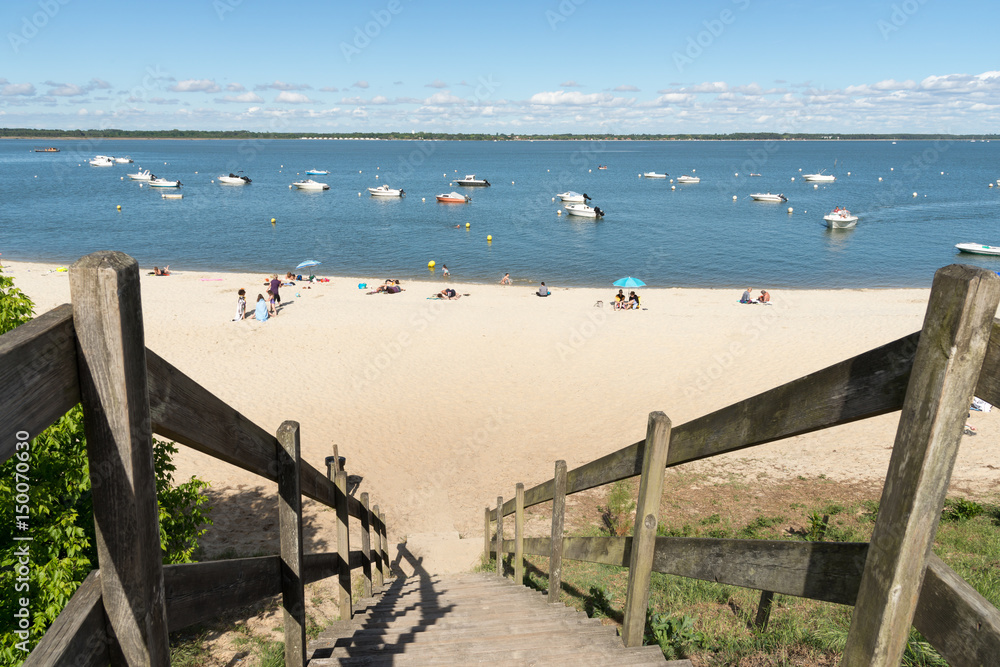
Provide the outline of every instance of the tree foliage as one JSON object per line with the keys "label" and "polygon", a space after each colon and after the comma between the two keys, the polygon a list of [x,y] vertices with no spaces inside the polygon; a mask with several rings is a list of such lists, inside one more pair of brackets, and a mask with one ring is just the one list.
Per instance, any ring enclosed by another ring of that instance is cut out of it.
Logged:
{"label": "tree foliage", "polygon": [[[19,665],[28,655],[22,648],[33,648],[92,569],[98,567],[90,480],[82,408],[78,405],[30,441],[30,448],[20,450],[0,466],[0,646],[0,665]],[[192,562],[200,538],[210,524],[208,498],[202,493],[209,484],[194,477],[182,484],[174,484],[172,458],[177,449],[170,443],[152,439],[164,563]],[[0,274],[0,334],[32,319],[33,305],[30,299],[14,286],[11,278]],[[30,631],[26,645],[16,633],[22,598],[28,601]],[[17,488],[27,480],[27,499]],[[16,418],[7,421],[7,428],[17,429]],[[14,539],[30,535],[31,541]]]}

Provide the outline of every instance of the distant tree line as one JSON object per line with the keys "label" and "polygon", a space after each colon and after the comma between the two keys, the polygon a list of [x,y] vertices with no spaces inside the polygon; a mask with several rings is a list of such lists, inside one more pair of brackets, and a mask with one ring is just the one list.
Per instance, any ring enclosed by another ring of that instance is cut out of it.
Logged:
{"label": "distant tree line", "polygon": [[938,133],[923,134],[911,133],[890,134],[868,133],[808,133],[740,132],[721,134],[658,134],[648,133],[626,134],[561,133],[549,134],[453,133],[429,132],[362,132],[340,133],[290,132],[259,132],[244,130],[217,131],[209,130],[127,130],[117,129],[63,130],[24,128],[0,128],[0,138],[78,139],[298,139],[302,137],[395,140],[533,141],[556,140],[623,141],[744,140],[772,141],[793,140],[991,140],[999,137],[995,134],[967,134],[961,135]]}

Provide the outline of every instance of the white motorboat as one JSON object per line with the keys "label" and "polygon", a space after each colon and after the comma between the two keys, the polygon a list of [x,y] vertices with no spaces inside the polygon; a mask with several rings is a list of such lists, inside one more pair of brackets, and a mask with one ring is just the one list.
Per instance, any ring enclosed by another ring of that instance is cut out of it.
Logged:
{"label": "white motorboat", "polygon": [[961,243],[954,246],[962,252],[974,254],[1000,256],[1000,246],[994,246],[972,243]]}
{"label": "white motorboat", "polygon": [[555,195],[563,202],[576,203],[584,203],[591,198],[585,193],[581,194],[574,191],[569,191]]}
{"label": "white motorboat", "polygon": [[657,179],[666,179],[669,175],[665,173],[659,173],[650,171],[652,172],[645,172],[643,175],[644,178]]}
{"label": "white motorboat", "polygon": [[452,192],[447,194],[440,194],[436,196],[437,202],[448,203],[468,203],[472,198],[456,192]]}
{"label": "white motorboat", "polygon": [[821,173],[816,173],[814,174],[807,174],[802,176],[802,179],[807,182],[833,182],[836,180],[835,176]]}
{"label": "white motorboat", "polygon": [[312,169],[314,170],[309,170],[305,171],[306,176],[307,175],[328,175],[330,172],[327,170],[318,170]]}
{"label": "white motorboat", "polygon": [[679,177],[676,179],[677,183],[682,184],[689,184],[700,183],[700,178],[691,176],[684,175]]}
{"label": "white motorboat", "polygon": [[150,187],[179,187],[183,184],[178,180],[170,180],[162,178],[154,178],[149,181]]}
{"label": "white motorboat", "polygon": [[220,175],[217,179],[221,184],[236,185],[245,185],[251,183],[252,181],[248,176],[238,176],[235,174],[231,173],[227,176]]}
{"label": "white motorboat", "polygon": [[149,169],[133,174],[128,174],[128,176],[131,180],[142,181],[151,181],[155,176],[151,174]]}
{"label": "white motorboat", "polygon": [[293,182],[292,185],[300,190],[312,190],[310,191],[327,190],[331,188],[328,184],[315,181],[311,179],[305,179],[305,180]]}
{"label": "white motorboat", "polygon": [[127,164],[132,163],[135,161],[129,157],[125,156],[126,157],[115,157],[114,162],[118,164]]}
{"label": "white motorboat", "polygon": [[749,196],[755,201],[770,202],[775,202],[779,203],[783,202],[787,202],[787,198],[782,194],[774,194],[767,192],[769,193],[754,193]]}
{"label": "white motorboat", "polygon": [[835,229],[853,228],[856,224],[858,220],[858,216],[852,215],[849,210],[838,207],[823,218],[828,228]]}
{"label": "white motorboat", "polygon": [[604,211],[598,207],[592,207],[585,204],[569,204],[564,207],[569,215],[580,217],[596,218],[600,218],[604,216]]}
{"label": "white motorboat", "polygon": [[405,191],[402,189],[396,189],[390,188],[385,184],[372,188],[367,188],[371,196],[380,197],[401,197],[405,195]]}
{"label": "white motorboat", "polygon": [[167,199],[182,199],[184,194],[176,193],[177,194],[172,193],[162,193],[160,198]]}
{"label": "white motorboat", "polygon": [[461,179],[455,179],[458,186],[474,187],[476,186],[487,187],[491,185],[486,179],[477,179],[474,174],[470,174]]}
{"label": "white motorboat", "polygon": [[93,159],[89,161],[89,165],[100,167],[110,167],[114,165],[114,161],[108,156],[98,155]]}

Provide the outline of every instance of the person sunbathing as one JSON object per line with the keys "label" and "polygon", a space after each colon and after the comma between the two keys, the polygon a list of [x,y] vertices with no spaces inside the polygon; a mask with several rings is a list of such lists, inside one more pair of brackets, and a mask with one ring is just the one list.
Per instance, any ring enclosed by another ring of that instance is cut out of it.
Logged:
{"label": "person sunbathing", "polygon": [[154,275],[159,276],[170,276],[169,266],[166,266],[161,269],[161,268],[154,266]]}
{"label": "person sunbathing", "polygon": [[445,288],[435,296],[442,299],[455,300],[459,299],[461,295],[457,293],[455,289],[449,288]]}

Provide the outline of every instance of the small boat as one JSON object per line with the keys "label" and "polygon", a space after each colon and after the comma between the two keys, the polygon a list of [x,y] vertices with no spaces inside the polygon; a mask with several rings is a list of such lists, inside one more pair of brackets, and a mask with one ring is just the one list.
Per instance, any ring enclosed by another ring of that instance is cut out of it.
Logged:
{"label": "small boat", "polygon": [[759,177],[762,175],[759,173],[751,173],[750,172],[749,177]]}
{"label": "small boat", "polygon": [[665,173],[647,172],[643,174],[643,178],[660,179],[666,179],[669,175]]}
{"label": "small boat", "polygon": [[676,179],[677,183],[682,184],[689,184],[700,183],[700,178],[691,176],[683,175]]}
{"label": "small boat", "polygon": [[305,180],[293,182],[292,185],[300,190],[326,190],[331,189],[329,185],[325,183],[317,182],[311,179],[305,179]]}
{"label": "small boat", "polygon": [[823,218],[828,228],[837,229],[853,228],[856,224],[858,220],[857,216],[851,214],[849,210],[838,207]]}
{"label": "small boat", "polygon": [[472,198],[456,192],[452,192],[447,194],[440,194],[436,196],[437,202],[448,203],[468,203]]}
{"label": "small boat", "polygon": [[114,165],[114,161],[108,156],[98,155],[93,159],[89,161],[89,165],[100,167],[109,167]]}
{"label": "small boat", "polygon": [[604,211],[598,207],[592,207],[585,204],[568,204],[565,207],[569,215],[580,217],[596,218],[600,218],[604,216]]}
{"label": "small boat", "polygon": [[304,172],[307,175],[328,175],[330,172],[327,170],[308,170]]}
{"label": "small boat", "polygon": [[598,168],[600,170],[607,170],[609,166],[605,165],[599,165]]}
{"label": "small boat", "polygon": [[371,196],[382,197],[401,197],[405,195],[405,191],[402,189],[396,189],[390,188],[385,184],[372,188],[367,188]]}
{"label": "small boat", "polygon": [[833,182],[836,180],[835,176],[831,175],[824,174],[822,173],[808,174],[802,176],[803,180],[807,182]]}
{"label": "small boat", "polygon": [[478,186],[485,187],[489,187],[491,184],[485,179],[477,179],[474,173],[466,176],[462,179],[456,179],[456,183],[460,186],[474,187]]}
{"label": "small boat", "polygon": [[34,149],[34,152],[39,153],[49,153],[60,152],[60,149],[55,147],[39,147]]}
{"label": "small boat", "polygon": [[179,193],[162,193],[161,196],[164,199],[182,199],[184,194]]}
{"label": "small boat", "polygon": [[754,193],[749,196],[755,201],[770,202],[787,202],[787,198],[782,194],[774,194],[767,192],[769,193]]}
{"label": "small boat", "polygon": [[142,181],[150,181],[155,178],[148,169],[134,174],[128,174],[128,176],[131,180]]}
{"label": "small boat", "polygon": [[114,159],[115,163],[120,164],[126,164],[133,163],[134,160],[127,156],[123,157],[115,157]]}
{"label": "small boat", "polygon": [[238,176],[235,174],[231,173],[227,176],[220,176],[216,179],[222,184],[237,185],[244,185],[252,182],[250,178],[246,176]]}
{"label": "small boat", "polygon": [[569,191],[555,195],[560,198],[560,201],[572,203],[585,203],[586,201],[592,199],[585,193],[581,194],[574,191]]}
{"label": "small boat", "polygon": [[150,187],[179,187],[183,184],[178,180],[170,180],[162,178],[152,178],[149,182]]}
{"label": "small boat", "polygon": [[1000,246],[994,246],[972,243],[960,243],[955,246],[959,251],[974,254],[1000,256]]}

